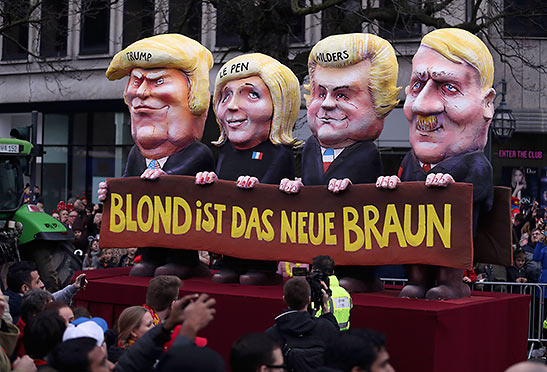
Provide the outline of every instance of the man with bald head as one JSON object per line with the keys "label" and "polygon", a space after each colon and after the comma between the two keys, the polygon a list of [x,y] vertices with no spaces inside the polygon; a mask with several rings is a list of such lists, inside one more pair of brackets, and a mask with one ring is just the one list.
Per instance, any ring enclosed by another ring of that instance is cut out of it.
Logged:
{"label": "man with bald head", "polygon": [[537,362],[536,362],[524,361],[526,362],[521,362],[514,365],[505,370],[505,372],[547,372],[547,366],[541,363]]}
{"label": "man with bald head", "polygon": [[[131,119],[132,135],[135,143],[128,156],[124,177],[137,176],[146,179],[152,180],[165,175],[194,175],[200,171],[214,169],[214,160],[211,150],[199,141],[202,136],[210,100],[209,85],[209,71],[213,64],[212,54],[199,43],[182,35],[174,34],[163,34],[137,41],[115,55],[106,73],[107,79],[114,80],[130,75],[124,93],[125,102],[128,106]],[[142,262],[133,267],[131,275],[145,276],[160,275],[176,275],[183,278],[192,276],[209,274],[199,263],[197,251],[186,250],[170,250],[159,248],[146,249],[142,256]],[[106,186],[103,182],[99,191],[100,200],[106,198]]]}
{"label": "man with bald head", "polygon": [[[456,181],[473,184],[473,231],[475,235],[479,218],[490,211],[493,201],[493,182],[492,167],[483,152],[488,136],[488,129],[494,112],[493,101],[496,93],[492,87],[494,70],[492,56],[484,43],[476,36],[464,30],[448,28],[435,30],[424,37],[413,59],[411,80],[405,91],[407,95],[403,111],[409,123],[409,138],[412,149],[403,159],[398,176],[379,177],[376,187],[394,189],[402,181],[424,181],[427,187],[445,187]],[[401,292],[400,296],[433,299],[459,298],[471,295],[469,287],[462,282],[463,270],[445,267],[409,265],[409,284]]]}

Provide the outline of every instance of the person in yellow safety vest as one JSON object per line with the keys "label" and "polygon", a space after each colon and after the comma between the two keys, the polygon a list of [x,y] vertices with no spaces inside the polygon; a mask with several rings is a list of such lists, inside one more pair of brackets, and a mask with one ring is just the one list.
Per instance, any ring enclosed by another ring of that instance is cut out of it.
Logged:
{"label": "person in yellow safety vest", "polygon": [[[350,327],[350,312],[353,306],[352,300],[350,294],[342,287],[339,284],[338,278],[334,274],[334,268],[335,264],[333,259],[327,255],[322,255],[313,258],[312,270],[319,270],[329,275],[329,287],[332,292],[328,305],[330,311],[335,317],[338,323],[340,330],[348,330]],[[321,307],[314,316],[319,317],[322,313]]]}

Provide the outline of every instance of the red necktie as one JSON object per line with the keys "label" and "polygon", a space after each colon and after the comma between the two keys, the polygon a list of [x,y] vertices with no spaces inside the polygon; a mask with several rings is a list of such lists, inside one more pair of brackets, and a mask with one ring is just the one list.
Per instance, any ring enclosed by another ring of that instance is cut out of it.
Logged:
{"label": "red necktie", "polygon": [[422,167],[423,169],[426,173],[430,171],[431,167],[432,166],[428,163],[424,163]]}

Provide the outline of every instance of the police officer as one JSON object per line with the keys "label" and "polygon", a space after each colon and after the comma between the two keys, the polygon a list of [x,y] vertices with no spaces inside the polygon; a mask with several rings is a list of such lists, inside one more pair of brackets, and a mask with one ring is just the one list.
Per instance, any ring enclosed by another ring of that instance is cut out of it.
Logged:
{"label": "police officer", "polygon": [[[334,268],[335,264],[333,259],[327,255],[322,255],[313,258],[312,270],[319,270],[329,275],[329,287],[332,292],[332,294],[329,300],[329,310],[335,317],[338,323],[340,330],[348,330],[350,326],[350,312],[353,306],[352,300],[350,294],[342,287],[339,284],[338,278],[334,274]],[[318,317],[323,313],[320,307],[315,315]]]}

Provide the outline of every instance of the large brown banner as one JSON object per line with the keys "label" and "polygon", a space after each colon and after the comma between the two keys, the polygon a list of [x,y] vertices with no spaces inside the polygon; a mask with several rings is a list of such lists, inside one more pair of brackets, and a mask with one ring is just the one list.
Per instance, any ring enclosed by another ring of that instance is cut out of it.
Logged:
{"label": "large brown banner", "polygon": [[405,182],[396,190],[377,190],[374,185],[354,185],[339,195],[332,194],[323,186],[304,187],[298,195],[288,195],[279,191],[277,186],[260,184],[249,190],[238,189],[234,182],[221,181],[205,186],[194,185],[194,177],[180,176],[167,176],[152,182],[134,177],[108,180],[109,195],[105,203],[100,239],[101,247],[159,247],[204,250],[248,259],[279,260],[295,262],[309,262],[317,255],[327,254],[334,258],[337,265],[374,265],[419,263],[470,269],[473,259],[472,222],[472,184],[453,184],[446,188],[426,188],[422,182]]}

